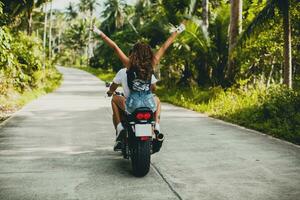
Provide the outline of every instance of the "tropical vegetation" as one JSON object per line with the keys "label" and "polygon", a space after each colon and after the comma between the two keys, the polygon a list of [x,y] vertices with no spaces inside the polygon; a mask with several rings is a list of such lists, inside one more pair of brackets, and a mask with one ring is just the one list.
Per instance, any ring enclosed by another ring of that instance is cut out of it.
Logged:
{"label": "tropical vegetation", "polygon": [[29,101],[44,93],[49,92],[56,88],[60,84],[61,76],[54,67],[52,61],[49,59],[45,59],[45,55],[42,41],[38,34],[33,34],[33,18],[40,17],[41,13],[35,13],[35,8],[41,6],[43,2],[41,1],[0,1],[0,17],[1,21],[0,28],[0,108],[0,121],[6,118],[14,111]]}

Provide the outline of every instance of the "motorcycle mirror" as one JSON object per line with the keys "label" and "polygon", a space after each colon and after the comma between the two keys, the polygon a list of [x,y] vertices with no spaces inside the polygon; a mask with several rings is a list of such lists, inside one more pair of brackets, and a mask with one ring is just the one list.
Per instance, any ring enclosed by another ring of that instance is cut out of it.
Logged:
{"label": "motorcycle mirror", "polygon": [[111,83],[109,82],[105,82],[105,85],[108,89],[110,87]]}

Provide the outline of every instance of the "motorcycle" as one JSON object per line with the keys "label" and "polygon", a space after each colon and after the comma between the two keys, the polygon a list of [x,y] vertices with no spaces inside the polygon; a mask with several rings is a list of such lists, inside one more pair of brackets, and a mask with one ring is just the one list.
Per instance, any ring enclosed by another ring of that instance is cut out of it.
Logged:
{"label": "motorcycle", "polygon": [[125,118],[124,125],[126,132],[125,137],[122,138],[122,154],[125,159],[131,159],[132,169],[133,174],[138,177],[144,176],[148,173],[150,168],[151,154],[158,153],[162,145],[164,138],[164,134],[154,131],[154,125],[155,123],[154,118],[154,114],[151,109],[146,107],[142,107],[136,109],[132,114],[128,114]]}
{"label": "motorcycle", "polygon": [[[151,155],[160,151],[163,142],[165,138],[163,134],[154,130],[155,120],[155,113],[149,108],[145,107],[141,107],[136,109],[133,113],[123,113],[123,119],[122,124],[125,129],[125,133],[121,140],[121,151],[123,158],[131,160],[132,170],[134,176],[139,177],[143,177],[149,172],[151,159]],[[116,95],[123,95],[117,92]]]}

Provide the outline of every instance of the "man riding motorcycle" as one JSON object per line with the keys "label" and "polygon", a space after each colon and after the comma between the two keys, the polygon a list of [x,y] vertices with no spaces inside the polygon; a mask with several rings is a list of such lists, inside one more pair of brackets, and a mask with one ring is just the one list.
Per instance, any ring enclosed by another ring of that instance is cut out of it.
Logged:
{"label": "man riding motorcycle", "polygon": [[[112,101],[111,101],[113,113],[113,123],[115,127],[117,133],[116,142],[114,149],[115,150],[119,150],[120,148],[120,140],[122,136],[124,133],[124,128],[121,122],[125,112],[126,112],[126,107],[125,102],[130,93],[130,90],[127,83],[127,72],[126,74],[127,69],[123,68],[117,73],[108,91],[107,92],[108,96],[112,96]],[[155,119],[156,122],[155,127],[155,131],[160,132],[159,125],[160,107],[161,109],[159,97],[155,96],[154,99],[155,99],[156,107],[155,114],[156,112]],[[151,80],[151,92],[155,91],[156,87],[156,82],[158,81],[154,75],[152,75]],[[115,93],[116,89],[120,86],[122,86],[123,90],[123,94]]]}

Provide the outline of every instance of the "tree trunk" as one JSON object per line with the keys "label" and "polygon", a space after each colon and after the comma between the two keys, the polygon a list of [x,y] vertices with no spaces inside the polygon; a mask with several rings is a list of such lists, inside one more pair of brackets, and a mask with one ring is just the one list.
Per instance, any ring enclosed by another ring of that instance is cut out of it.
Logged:
{"label": "tree trunk", "polygon": [[284,35],[284,73],[283,82],[288,88],[292,88],[292,63],[291,44],[291,27],[290,22],[289,5],[289,1],[287,0],[281,2],[282,4],[283,23]]}
{"label": "tree trunk", "polygon": [[46,57],[46,44],[47,40],[46,42],[47,38],[47,23],[48,19],[47,21],[48,16],[47,9],[47,3],[45,3],[44,6],[44,15],[45,13],[44,22],[44,30],[43,41],[44,57],[43,69],[45,69]]}
{"label": "tree trunk", "polygon": [[62,27],[61,26],[57,26],[61,28],[59,28],[58,39],[58,51],[60,54],[61,50],[61,39],[62,31]]}
{"label": "tree trunk", "polygon": [[27,12],[27,35],[31,36],[32,34],[32,10],[30,7]]}
{"label": "tree trunk", "polygon": [[231,10],[229,30],[229,47],[228,60],[227,79],[229,82],[233,82],[235,77],[238,70],[236,64],[236,59],[233,55],[233,50],[237,42],[238,37],[242,30],[242,0],[230,0],[230,6]]}
{"label": "tree trunk", "polygon": [[49,30],[49,58],[51,61],[52,57],[52,16],[53,12],[52,7],[53,3],[52,5],[52,0],[50,3],[50,14],[49,23],[50,21]]}
{"label": "tree trunk", "polygon": [[93,25],[93,10],[90,10],[90,24],[88,38],[88,47],[87,62],[87,67],[89,64],[89,62],[92,55],[92,51],[91,38],[92,34],[91,36],[92,30],[91,32]]}
{"label": "tree trunk", "polygon": [[267,79],[267,81],[266,86],[269,87],[271,82],[274,69],[274,64],[272,60],[272,63],[269,75]]}
{"label": "tree trunk", "polygon": [[209,25],[208,18],[209,20],[208,13],[209,13],[208,6],[208,0],[202,0],[202,16],[203,24],[207,31]]}

